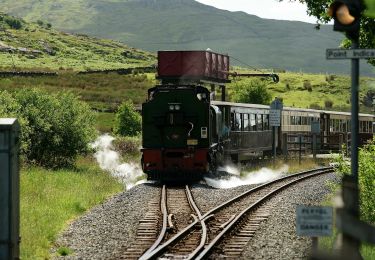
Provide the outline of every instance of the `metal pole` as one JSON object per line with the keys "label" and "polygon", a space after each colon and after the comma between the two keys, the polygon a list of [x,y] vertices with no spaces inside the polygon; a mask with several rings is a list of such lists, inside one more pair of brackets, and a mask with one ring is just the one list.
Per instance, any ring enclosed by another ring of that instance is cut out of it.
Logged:
{"label": "metal pole", "polygon": [[[359,115],[359,100],[358,102],[359,94],[359,59],[351,59],[352,67],[352,73],[351,96],[351,101],[352,105],[351,112],[352,121],[351,128],[352,135],[351,140],[351,148],[352,152],[351,157],[351,173],[354,181],[358,186],[358,155],[359,133],[359,124],[358,119]],[[352,45],[352,49],[357,49],[359,46],[359,40],[353,40]]]}
{"label": "metal pole", "polygon": [[273,130],[272,132],[273,136],[273,161],[275,167],[276,159],[276,144],[277,146],[276,138],[276,134],[277,126],[275,126],[274,125]]}
{"label": "metal pole", "polygon": [[[358,165],[359,125],[358,119],[359,107],[358,93],[359,85],[359,59],[352,59],[352,68],[351,100],[352,105],[351,112],[351,163],[351,176],[344,176],[343,183],[342,193],[344,204],[344,211],[349,215],[359,220],[359,206],[358,171]],[[360,247],[360,241],[349,234],[343,232],[337,241],[339,246],[341,247],[341,257],[344,259],[349,259],[353,260],[362,258],[359,251]],[[353,40],[352,49],[357,49],[359,45],[358,40]],[[343,225],[351,225],[347,223],[343,223]]]}
{"label": "metal pole", "polygon": [[299,165],[301,165],[302,150],[302,136],[303,135],[299,134]]}
{"label": "metal pole", "polygon": [[313,134],[313,159],[316,160],[316,159],[317,150],[316,152],[317,148],[316,150],[317,146],[317,138],[316,134]]}

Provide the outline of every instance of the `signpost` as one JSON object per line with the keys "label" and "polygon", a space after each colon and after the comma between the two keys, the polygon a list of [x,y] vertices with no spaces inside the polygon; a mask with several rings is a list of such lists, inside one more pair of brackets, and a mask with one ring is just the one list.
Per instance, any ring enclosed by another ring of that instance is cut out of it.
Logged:
{"label": "signpost", "polygon": [[269,119],[270,125],[272,128],[272,132],[273,140],[272,144],[273,154],[273,160],[275,164],[276,154],[276,134],[277,128],[281,126],[281,112],[283,108],[283,104],[281,100],[277,98],[275,98],[275,100],[271,102],[269,115]]}
{"label": "signpost", "polygon": [[312,237],[312,241],[313,247],[312,245],[313,252],[316,251],[318,244],[317,237],[324,236],[332,236],[333,216],[333,209],[330,207],[306,206],[298,205],[296,211],[297,218],[296,221],[296,230],[298,236],[305,236]]}
{"label": "signpost", "polygon": [[366,59],[375,58],[375,49],[327,49],[326,52],[326,59],[330,60],[341,59]]}

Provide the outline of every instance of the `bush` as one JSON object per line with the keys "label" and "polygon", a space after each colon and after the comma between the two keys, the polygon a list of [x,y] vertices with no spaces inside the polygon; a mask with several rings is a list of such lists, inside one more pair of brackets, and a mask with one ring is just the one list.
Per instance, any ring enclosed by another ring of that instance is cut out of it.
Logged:
{"label": "bush", "polygon": [[[371,223],[375,223],[375,202],[374,198],[375,190],[375,138],[371,143],[362,148],[359,149],[359,178],[360,200],[360,210],[362,219]],[[350,166],[344,159],[342,155],[335,161],[338,163],[338,167],[337,171],[342,174],[350,174],[351,171]]]}
{"label": "bush", "polygon": [[0,91],[0,118],[18,118],[21,128],[20,139],[21,137],[21,153],[25,153],[28,150],[30,143],[29,137],[30,131],[29,125],[27,120],[21,116],[21,107],[17,101],[11,94],[6,91]]}
{"label": "bush", "polygon": [[268,91],[266,82],[258,79],[249,81],[236,85],[235,89],[234,100],[236,102],[245,103],[260,104],[269,105],[271,101],[272,97],[271,95]]}
{"label": "bush", "polygon": [[113,145],[114,143],[115,150],[120,152],[122,156],[128,155],[131,154],[138,154],[139,150],[141,146],[141,139],[137,136],[135,137],[118,137],[114,140]]}
{"label": "bush", "polygon": [[11,17],[6,17],[5,20],[6,23],[12,28],[17,30],[22,28],[22,24],[21,20]]}
{"label": "bush", "polygon": [[[71,93],[60,93],[55,95],[51,95],[43,91],[35,89],[25,89],[16,93],[13,100],[9,98],[9,94],[3,92],[1,96],[7,105],[8,111],[12,110],[11,115],[16,116],[20,118],[21,126],[22,153],[26,161],[35,163],[43,166],[55,168],[58,167],[71,166],[78,155],[88,151],[88,144],[95,138],[94,116],[87,104],[81,102]],[[1,112],[0,116],[7,116],[6,112]],[[3,105],[2,111],[5,110]]]}
{"label": "bush", "polygon": [[321,110],[322,108],[319,104],[315,103],[311,103],[313,104],[310,104],[309,108],[312,109],[314,109]]}
{"label": "bush", "polygon": [[139,134],[141,130],[141,118],[140,114],[136,112],[133,104],[131,101],[127,101],[123,103],[122,103],[118,110],[116,114],[114,130],[115,133],[124,136],[135,136]]}
{"label": "bush", "polygon": [[325,108],[332,108],[333,106],[333,101],[329,100],[325,100],[324,102],[325,106]]}
{"label": "bush", "polygon": [[308,92],[312,92],[312,85],[310,81],[306,80],[303,82],[303,85],[304,89],[310,91]]}

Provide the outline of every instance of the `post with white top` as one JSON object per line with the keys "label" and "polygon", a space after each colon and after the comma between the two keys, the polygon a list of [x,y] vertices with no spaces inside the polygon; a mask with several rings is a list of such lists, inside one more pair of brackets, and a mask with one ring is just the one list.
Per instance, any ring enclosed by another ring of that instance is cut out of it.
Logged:
{"label": "post with white top", "polygon": [[273,160],[275,164],[276,154],[277,143],[276,138],[276,133],[278,133],[277,128],[281,126],[281,112],[283,108],[283,104],[281,100],[276,97],[274,101],[271,102],[269,116],[269,120],[270,124],[269,124],[272,128],[272,134],[273,142],[272,140]]}
{"label": "post with white top", "polygon": [[0,119],[0,259],[19,259],[19,244],[20,240],[19,235],[19,155],[19,125],[17,119]]}

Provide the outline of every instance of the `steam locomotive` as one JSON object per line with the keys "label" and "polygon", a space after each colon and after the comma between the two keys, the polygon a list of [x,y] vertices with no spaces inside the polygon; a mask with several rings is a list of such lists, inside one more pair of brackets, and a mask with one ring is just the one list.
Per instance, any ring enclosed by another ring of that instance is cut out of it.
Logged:
{"label": "steam locomotive", "polygon": [[[270,107],[264,105],[231,103],[225,101],[225,83],[229,82],[229,57],[209,51],[160,51],[158,55],[158,77],[163,83],[148,90],[148,99],[142,106],[142,167],[149,179],[167,181],[193,181],[201,179],[203,174],[216,171],[217,167],[227,161],[237,162],[266,155],[271,153],[274,145],[279,150],[289,141],[282,138],[283,134],[304,133],[310,133],[312,122],[319,122],[320,127],[319,142],[319,149],[339,149],[339,143],[350,137],[350,113],[308,109],[284,108],[281,115],[281,126],[276,134],[276,142],[273,142],[270,124]],[[367,114],[360,114],[360,142],[364,143],[373,136],[375,116]],[[203,85],[208,83],[213,88],[218,85],[222,90],[222,101],[214,101],[212,93]],[[275,75],[264,74],[260,76],[271,76],[275,79]]]}

